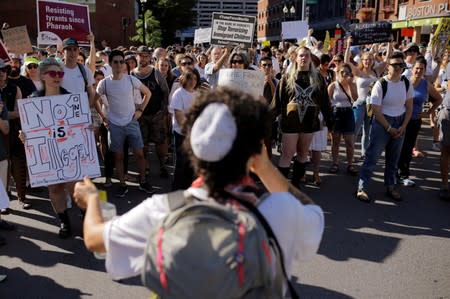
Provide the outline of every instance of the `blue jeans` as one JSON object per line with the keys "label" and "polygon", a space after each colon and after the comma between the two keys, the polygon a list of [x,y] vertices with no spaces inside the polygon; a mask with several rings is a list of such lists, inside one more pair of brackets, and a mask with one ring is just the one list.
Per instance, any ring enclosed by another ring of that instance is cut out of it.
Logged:
{"label": "blue jeans", "polygon": [[355,121],[355,142],[362,128],[363,130],[361,140],[361,155],[364,156],[366,152],[369,145],[370,125],[370,120],[367,115],[366,106],[366,101],[362,101],[356,100],[353,106],[353,110]]}
{"label": "blue jeans", "polygon": [[[374,118],[372,123],[372,127],[370,133],[370,142],[366,154],[364,162],[360,170],[360,176],[358,184],[358,189],[366,189],[368,183],[376,166],[378,160],[381,155],[383,150],[385,150],[385,159],[384,182],[385,186],[389,188],[395,185],[396,181],[397,166],[403,144],[404,136],[404,132],[399,138],[393,138],[379,122]],[[395,117],[384,115],[385,118],[393,128],[398,128],[402,125],[404,118],[404,113],[403,115]]]}

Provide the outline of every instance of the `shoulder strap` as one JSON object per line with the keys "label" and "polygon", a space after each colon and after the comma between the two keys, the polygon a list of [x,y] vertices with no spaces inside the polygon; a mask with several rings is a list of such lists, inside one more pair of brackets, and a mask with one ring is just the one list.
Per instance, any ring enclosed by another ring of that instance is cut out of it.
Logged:
{"label": "shoulder strap", "polygon": [[164,199],[166,206],[169,210],[171,212],[176,210],[194,201],[194,197],[186,190],[180,190],[176,191],[165,194],[165,199]]}
{"label": "shoulder strap", "polygon": [[336,82],[339,86],[340,88],[345,94],[347,98],[351,105],[353,104],[352,101],[351,97],[349,96],[345,89],[341,84],[340,82],[336,81]]}
{"label": "shoulder strap", "polygon": [[135,95],[134,85],[132,80],[131,75],[128,75],[132,88],[133,101],[134,101]]}
{"label": "shoulder strap", "polygon": [[408,92],[410,83],[409,79],[407,78],[403,75],[402,74],[401,79],[403,82],[404,82],[406,90],[406,94]]}
{"label": "shoulder strap", "polygon": [[83,78],[85,85],[85,91],[87,91],[88,83],[86,71],[83,65],[79,63],[77,63],[79,69],[83,77]]}
{"label": "shoulder strap", "polygon": [[261,224],[266,232],[269,238],[272,239],[277,248],[278,252],[279,252],[281,268],[283,273],[282,273],[288,285],[289,291],[292,299],[298,299],[299,297],[292,283],[288,277],[287,274],[284,262],[284,256],[280,245],[272,229],[269,224],[265,218],[257,208],[251,203],[241,199],[228,192],[224,190],[223,193],[225,197],[232,198],[238,202],[248,210],[254,214]]}
{"label": "shoulder strap", "polygon": [[388,83],[383,76],[381,79],[380,77],[380,82],[382,89],[382,98],[383,100],[385,96],[386,96],[388,87]]}

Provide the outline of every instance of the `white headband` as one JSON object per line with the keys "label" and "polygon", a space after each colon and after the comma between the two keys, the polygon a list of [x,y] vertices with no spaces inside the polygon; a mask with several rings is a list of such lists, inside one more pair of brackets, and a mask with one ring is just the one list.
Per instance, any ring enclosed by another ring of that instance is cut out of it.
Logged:
{"label": "white headband", "polygon": [[221,160],[229,153],[236,138],[237,132],[237,127],[233,116],[227,105],[220,103],[212,103],[207,105],[194,122],[191,132],[190,142],[194,155],[201,160],[209,162],[216,162]]}

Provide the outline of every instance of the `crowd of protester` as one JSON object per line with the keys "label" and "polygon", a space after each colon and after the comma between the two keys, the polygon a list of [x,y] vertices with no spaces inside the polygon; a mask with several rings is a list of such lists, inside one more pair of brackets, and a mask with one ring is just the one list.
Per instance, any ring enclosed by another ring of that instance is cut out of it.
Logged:
{"label": "crowd of protester", "polygon": [[[337,174],[341,167],[339,159],[341,140],[345,140],[346,174],[360,179],[355,185],[356,198],[364,202],[371,202],[367,186],[383,150],[385,154],[384,179],[387,196],[396,201],[403,200],[398,185],[414,186],[410,164],[413,157],[423,155],[418,146],[417,139],[423,119],[429,119],[433,128],[432,149],[441,151],[440,168],[442,183],[438,196],[449,201],[448,168],[450,149],[450,113],[448,52],[437,53],[431,43],[422,47],[412,44],[401,46],[395,43],[354,46],[351,38],[347,39],[345,52],[330,55],[321,42],[309,37],[298,44],[282,43],[282,47],[257,47],[246,49],[229,45],[224,47],[212,46],[208,48],[201,46],[138,47],[96,48],[95,37],[90,34],[91,47],[80,47],[77,41],[71,38],[64,40],[61,47],[49,47],[23,55],[16,53],[11,56],[11,63],[0,62],[1,119],[0,124],[0,172],[2,187],[9,191],[14,180],[18,201],[23,209],[32,209],[32,201],[27,198],[28,183],[24,144],[26,136],[21,132],[17,102],[20,98],[87,92],[91,108],[94,132],[104,169],[104,187],[111,188],[115,169],[117,181],[113,194],[119,197],[127,197],[129,185],[127,181],[137,180],[139,189],[148,194],[156,192],[148,175],[151,168],[157,167],[161,178],[171,180],[173,190],[189,188],[198,174],[192,156],[183,146],[189,133],[182,125],[193,120],[189,119],[191,104],[206,91],[218,89],[219,70],[228,68],[251,70],[264,74],[261,101],[267,109],[271,128],[262,136],[270,158],[275,147],[281,154],[275,165],[280,173],[290,180],[293,186],[301,188],[308,180],[306,172],[310,166],[313,173],[312,183],[321,185],[320,170],[321,153],[331,146],[331,162],[330,173]],[[59,237],[68,239],[72,234],[68,211],[75,182],[47,186],[51,204],[60,221]],[[128,154],[131,150],[136,158],[138,178],[128,176]],[[149,144],[154,144],[158,164],[149,161]],[[0,219],[0,230],[13,230],[15,225]],[[169,152],[174,155],[174,174],[168,172]],[[9,202],[0,202],[1,216],[9,213]],[[355,150],[355,144],[361,137],[361,150]],[[105,244],[98,242],[94,247],[104,249]],[[0,245],[6,244],[6,239],[0,235]],[[359,170],[355,163],[359,159],[363,162]]]}

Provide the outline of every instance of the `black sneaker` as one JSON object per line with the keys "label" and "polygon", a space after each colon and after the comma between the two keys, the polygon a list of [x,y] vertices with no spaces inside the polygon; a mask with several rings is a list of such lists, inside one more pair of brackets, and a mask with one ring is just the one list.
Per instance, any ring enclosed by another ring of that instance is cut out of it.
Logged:
{"label": "black sneaker", "polygon": [[65,239],[69,238],[72,234],[71,227],[66,223],[61,223],[60,225],[60,229],[58,233],[59,238],[64,239]]}
{"label": "black sneaker", "polygon": [[11,213],[11,209],[9,208],[5,208],[0,210],[0,214],[5,215],[7,215]]}
{"label": "black sneaker", "polygon": [[153,194],[155,192],[153,188],[148,182],[149,181],[143,181],[145,182],[141,182],[139,186],[139,189],[147,193],[148,194]]}
{"label": "black sneaker", "polygon": [[122,185],[119,185],[118,190],[117,188],[116,196],[121,198],[125,197],[125,196],[128,192],[128,188],[126,184]]}

